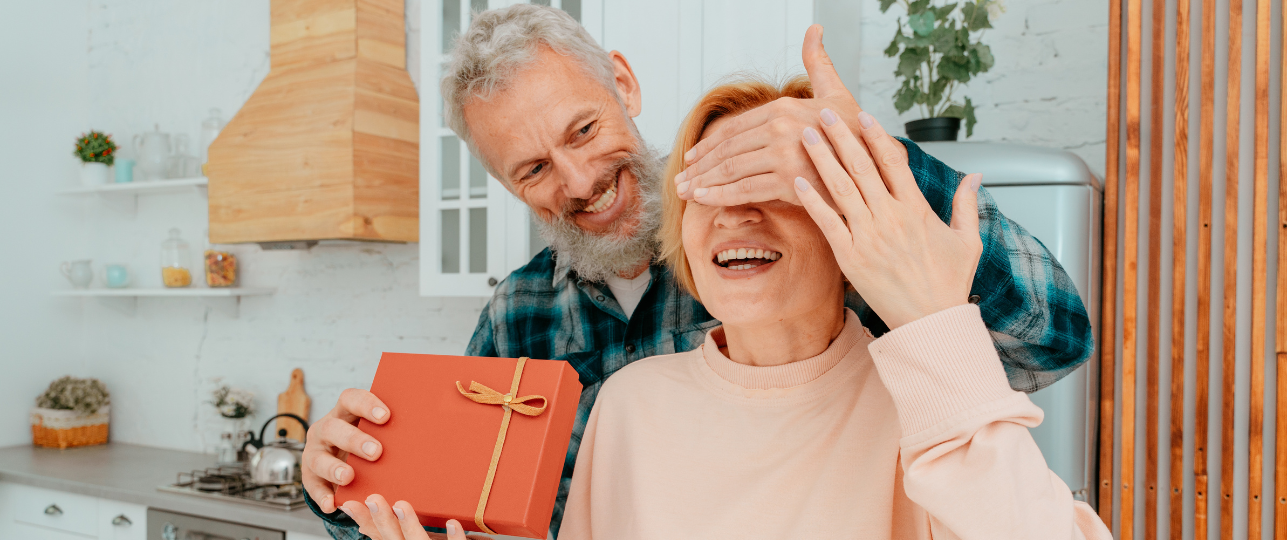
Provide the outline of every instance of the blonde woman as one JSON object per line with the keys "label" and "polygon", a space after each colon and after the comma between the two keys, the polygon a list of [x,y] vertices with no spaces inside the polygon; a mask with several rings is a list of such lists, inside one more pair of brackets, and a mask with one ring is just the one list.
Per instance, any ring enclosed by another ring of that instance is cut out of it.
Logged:
{"label": "blonde woman", "polygon": [[[721,323],[697,350],[643,360],[625,367],[603,385],[581,444],[560,539],[932,538],[1049,539],[1111,538],[1089,505],[1075,501],[1066,485],[1050,470],[1027,430],[1041,422],[1042,411],[1009,385],[978,309],[966,301],[981,249],[975,201],[980,175],[967,175],[957,193],[950,228],[927,205],[895,140],[864,112],[860,131],[870,155],[845,123],[825,109],[821,116],[825,134],[808,127],[800,137],[830,192],[824,196],[800,179],[796,190],[804,208],[780,201],[713,208],[667,196],[662,251],[687,287]],[[671,156],[676,159],[727,118],[782,96],[809,97],[808,80],[796,79],[779,88],[756,81],[721,86],[708,93],[688,116]],[[847,281],[893,329],[877,340],[842,303]],[[682,165],[672,158],[671,175]]]}

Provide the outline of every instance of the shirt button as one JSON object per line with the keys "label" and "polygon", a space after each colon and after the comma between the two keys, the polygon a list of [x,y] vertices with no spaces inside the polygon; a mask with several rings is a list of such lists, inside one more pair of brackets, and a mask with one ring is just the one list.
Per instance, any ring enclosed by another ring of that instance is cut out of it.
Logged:
{"label": "shirt button", "polygon": [[970,295],[968,298],[968,303],[973,304],[978,304],[981,300],[981,299],[980,295]]}
{"label": "shirt button", "polygon": [[636,347],[632,344],[629,344],[625,345],[625,351],[628,353],[634,353],[636,349]]}
{"label": "shirt button", "polygon": [[597,301],[604,301],[605,299],[606,298],[602,295],[595,296]]}

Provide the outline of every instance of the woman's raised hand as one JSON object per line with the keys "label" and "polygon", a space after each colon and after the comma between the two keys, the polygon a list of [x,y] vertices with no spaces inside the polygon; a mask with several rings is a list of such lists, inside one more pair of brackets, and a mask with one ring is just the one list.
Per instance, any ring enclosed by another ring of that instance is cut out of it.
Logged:
{"label": "woman's raised hand", "polygon": [[479,535],[467,535],[457,520],[449,520],[446,525],[447,534],[429,533],[423,529],[412,506],[403,500],[390,505],[383,496],[377,494],[369,496],[364,505],[355,501],[350,501],[339,507],[359,525],[359,531],[373,540],[490,540],[490,537]]}
{"label": "woman's raised hand", "polygon": [[872,309],[893,329],[945,309],[966,303],[983,246],[978,231],[977,192],[982,176],[976,173],[965,177],[954,196],[951,227],[944,223],[934,212],[919,189],[900,142],[889,136],[868,112],[858,115],[863,140],[871,151],[870,155],[846,124],[828,109],[821,111],[823,131],[838,155],[833,155],[816,129],[804,128],[803,143],[835,203],[835,209],[802,178],[795,181],[798,196],[831,245],[842,271]]}

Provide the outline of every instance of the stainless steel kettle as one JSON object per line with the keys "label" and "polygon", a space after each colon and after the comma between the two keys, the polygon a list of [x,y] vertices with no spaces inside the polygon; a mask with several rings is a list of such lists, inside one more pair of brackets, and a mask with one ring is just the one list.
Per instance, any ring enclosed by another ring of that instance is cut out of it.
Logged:
{"label": "stainless steel kettle", "polygon": [[286,430],[282,428],[278,429],[278,439],[268,443],[264,439],[264,434],[269,424],[279,417],[289,417],[301,423],[307,432],[308,423],[299,416],[289,413],[282,413],[269,418],[261,428],[258,438],[253,437],[242,447],[251,446],[257,448],[249,461],[249,470],[252,476],[252,481],[261,485],[283,485],[301,482],[301,461],[304,442],[285,438]]}

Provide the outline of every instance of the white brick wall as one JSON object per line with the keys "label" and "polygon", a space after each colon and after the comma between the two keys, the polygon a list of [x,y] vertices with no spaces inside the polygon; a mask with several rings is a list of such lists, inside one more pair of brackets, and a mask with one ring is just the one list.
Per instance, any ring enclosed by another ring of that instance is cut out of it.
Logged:
{"label": "white brick wall", "polygon": [[[1090,0],[1010,0],[1003,2],[1006,10],[983,35],[997,59],[994,68],[955,93],[970,96],[978,109],[974,137],[968,140],[1014,142],[1069,150],[1081,156],[1100,177],[1104,171],[1107,62],[1107,3]],[[898,59],[885,57],[883,53],[893,35],[896,18],[907,19],[899,4],[882,15],[877,1],[862,1],[862,46],[858,87],[859,103],[876,117],[892,133],[903,134],[903,123],[920,118],[917,107],[900,116],[895,112],[892,95],[899,85],[893,74]]]}

